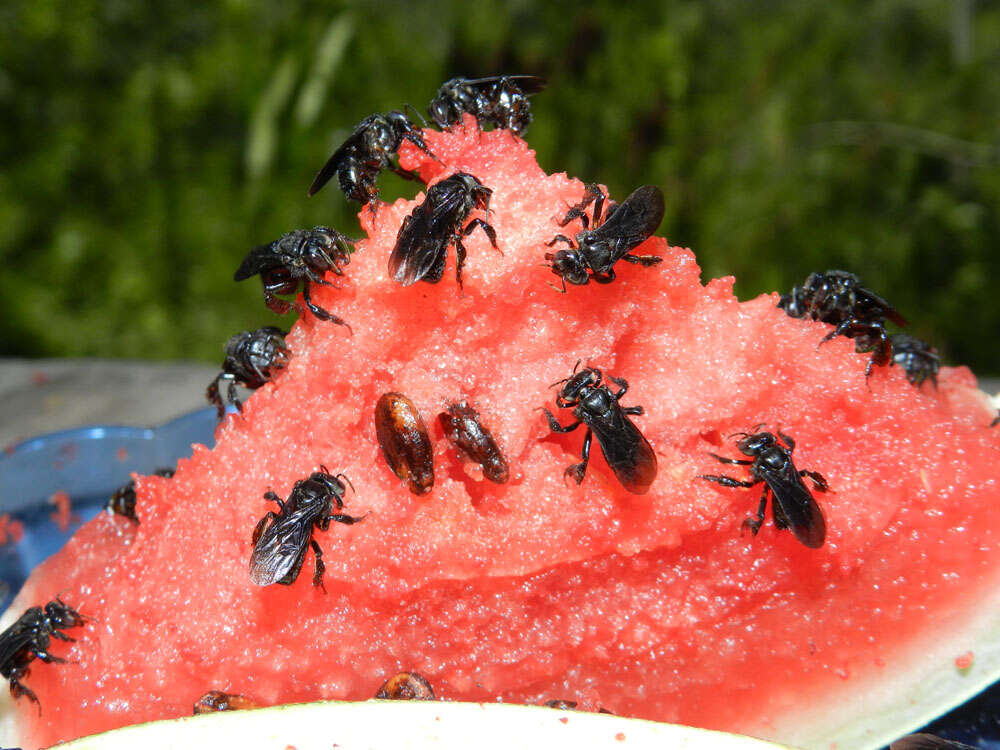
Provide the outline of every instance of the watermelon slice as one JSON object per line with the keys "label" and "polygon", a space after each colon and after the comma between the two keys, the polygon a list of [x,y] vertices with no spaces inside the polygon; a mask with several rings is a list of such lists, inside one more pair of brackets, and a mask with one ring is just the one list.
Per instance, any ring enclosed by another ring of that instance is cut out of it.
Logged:
{"label": "watermelon slice", "polygon": [[[197,447],[172,478],[139,477],[136,492],[141,524],[102,514],[33,574],[12,608],[15,612],[58,595],[95,618],[71,645],[55,646],[74,663],[34,667],[27,683],[42,701],[42,716],[24,700],[14,706],[20,741],[32,748],[137,722],[188,715],[195,700],[211,689],[244,694],[265,705],[323,699],[367,700],[390,675],[413,669],[429,679],[439,699],[540,704],[551,699],[575,700],[586,709],[737,732],[822,748],[848,720],[830,709],[852,699],[871,708],[874,689],[926,677],[924,669],[977,649],[977,634],[989,625],[982,609],[1000,592],[1000,493],[995,466],[1000,434],[987,428],[994,413],[967,368],[941,368],[938,389],[912,387],[901,368],[878,368],[866,382],[866,362],[847,338],[817,346],[828,325],[786,317],[775,293],[740,303],[728,277],[701,283],[694,253],[653,237],[634,251],[664,258],[655,268],[619,264],[615,283],[558,290],[542,259],[554,234],[580,229],[556,223],[586,193],[582,182],[542,171],[524,142],[504,131],[481,133],[469,121],[465,129],[423,135],[440,162],[405,144],[400,162],[432,183],[468,171],[493,191],[488,221],[496,230],[501,256],[480,231],[468,235],[463,294],[450,269],[437,284],[398,285],[386,271],[397,230],[424,195],[360,214],[365,237],[337,288],[313,286],[316,303],[345,317],[354,333],[306,315],[286,337],[293,354],[288,366],[220,426],[214,450]],[[595,448],[583,483],[565,480],[564,468],[579,461],[583,434],[551,432],[540,409],[556,410],[552,384],[569,376],[578,361],[630,382],[621,404],[646,408],[632,419],[656,452],[659,470],[646,495],[628,493]],[[824,475],[831,491],[816,496],[826,522],[825,544],[812,550],[768,520],[756,536],[741,534],[741,522],[756,509],[760,489],[726,488],[697,478],[721,468],[708,452],[741,458],[729,436],[761,424],[795,437],[795,463]],[[342,511],[366,520],[314,533],[324,551],[326,592],[311,585],[312,552],[294,585],[255,586],[247,574],[253,528],[274,505],[263,498],[270,489],[282,497],[322,465],[351,479]],[[374,406],[386,392],[403,393],[424,417],[434,451],[434,489],[418,497],[387,466],[375,434]],[[497,485],[460,456],[435,417],[456,401],[473,406],[509,460],[509,481]],[[971,685],[996,659],[976,652]],[[855,747],[876,736],[865,724],[852,728]]]}

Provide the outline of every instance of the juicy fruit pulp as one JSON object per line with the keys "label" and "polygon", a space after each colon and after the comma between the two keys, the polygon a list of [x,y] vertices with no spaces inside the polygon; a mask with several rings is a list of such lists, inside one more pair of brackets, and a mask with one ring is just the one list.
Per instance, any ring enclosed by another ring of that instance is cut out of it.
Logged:
{"label": "juicy fruit pulp", "polygon": [[[996,577],[1000,521],[995,466],[998,439],[972,375],[963,368],[942,370],[939,390],[912,388],[899,368],[878,368],[866,385],[864,356],[845,338],[817,347],[828,326],[787,317],[772,294],[740,304],[727,277],[701,285],[694,255],[654,237],[635,251],[664,257],[652,269],[621,264],[615,283],[552,291],[553,274],[542,265],[546,242],[561,231],[556,222],[585,193],[582,182],[543,173],[523,142],[502,131],[481,134],[470,123],[449,133],[424,133],[441,164],[404,144],[401,162],[433,182],[466,170],[493,191],[490,216],[503,256],[478,232],[468,236],[463,295],[449,269],[439,283],[400,287],[386,273],[398,227],[423,196],[360,214],[366,233],[338,289],[314,287],[316,302],[343,315],[355,333],[305,315],[286,338],[293,354],[287,368],[221,425],[215,450],[197,449],[170,480],[151,476],[137,481],[140,526],[104,514],[80,530],[66,548],[36,571],[15,605],[22,608],[58,594],[96,618],[67,652],[74,664],[41,666],[27,680],[44,707],[41,719],[24,701],[16,707],[24,732],[41,745],[130,723],[189,714],[193,702],[210,689],[239,693],[265,704],[330,698],[367,699],[394,673],[413,670],[427,677],[439,699],[537,703],[559,698],[621,714],[769,736],[780,718],[840,685],[900,666],[922,630],[967,612]],[[553,383],[568,376],[578,360],[630,381],[621,405],[646,407],[634,420],[657,453],[660,472],[645,496],[627,493],[595,449],[583,484],[564,481],[564,468],[578,461],[583,432],[551,433],[539,407],[555,408]],[[763,423],[796,438],[795,461],[826,476],[832,492],[817,496],[828,526],[825,546],[813,551],[767,521],[756,537],[740,536],[741,521],[756,509],[760,489],[730,489],[695,478],[719,470],[708,451],[739,458],[729,435]],[[322,465],[348,476],[356,491],[344,497],[344,513],[368,516],[363,524],[315,533],[324,551],[326,594],[311,585],[312,552],[294,585],[254,586],[246,573],[252,530],[269,507],[262,494],[271,488],[281,496]],[[417,497],[387,467],[376,437],[373,407],[390,390],[406,394],[429,425],[436,475],[431,493]],[[510,480],[501,486],[485,480],[477,466],[463,463],[433,415],[455,401],[466,401],[480,413],[509,460]]]}

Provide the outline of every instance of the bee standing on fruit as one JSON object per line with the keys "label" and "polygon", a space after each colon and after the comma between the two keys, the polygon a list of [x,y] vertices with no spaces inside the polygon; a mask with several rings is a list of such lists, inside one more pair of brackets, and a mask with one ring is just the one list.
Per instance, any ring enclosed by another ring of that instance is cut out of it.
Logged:
{"label": "bee standing on fruit", "polygon": [[456,277],[460,290],[462,286],[462,270],[467,255],[462,240],[478,227],[484,231],[494,248],[499,252],[494,228],[480,217],[465,223],[472,209],[480,209],[488,213],[492,191],[471,174],[458,172],[430,187],[423,202],[405,219],[399,230],[394,248],[389,259],[388,269],[391,277],[403,286],[408,286],[418,281],[436,283],[443,277],[448,249],[453,244],[457,253]]}
{"label": "bee standing on fruit", "polygon": [[342,277],[341,264],[348,265],[354,242],[329,227],[317,227],[311,230],[297,230],[287,233],[274,242],[254,248],[244,259],[234,276],[234,281],[241,281],[259,274],[264,288],[265,305],[276,314],[286,314],[298,305],[279,298],[274,295],[297,294],[301,284],[304,303],[317,318],[349,327],[342,319],[313,303],[310,294],[311,284],[335,286],[323,278],[328,271]]}
{"label": "bee standing on fruit", "polygon": [[777,433],[785,445],[781,444],[773,433],[765,432],[751,433],[736,433],[744,436],[737,444],[738,449],[753,460],[733,459],[708,453],[721,463],[748,466],[752,481],[744,481],[726,476],[712,475],[698,475],[703,479],[729,487],[750,487],[765,483],[756,517],[744,519],[743,526],[756,535],[762,525],[769,494],[773,496],[772,512],[777,529],[790,528],[800,542],[811,548],[820,548],[825,540],[826,525],[822,511],[800,477],[808,476],[817,490],[824,492],[828,489],[827,480],[818,472],[796,469],[791,457],[795,447],[795,440],[782,432]]}
{"label": "bee standing on fruit", "polygon": [[326,467],[320,466],[321,470],[302,480],[297,481],[287,499],[283,501],[272,491],[265,492],[264,498],[279,505],[279,513],[268,512],[257,525],[252,536],[253,551],[249,565],[250,578],[254,584],[264,586],[276,583],[290,585],[296,580],[303,564],[307,547],[311,546],[315,556],[315,569],[313,585],[323,588],[322,577],[325,570],[320,546],[312,536],[315,528],[326,532],[332,521],[349,525],[362,521],[364,517],[354,517],[333,511],[342,509],[345,486],[339,479],[345,475],[330,475]]}
{"label": "bee standing on fruit", "polygon": [[475,116],[480,127],[486,124],[509,130],[518,136],[522,135],[532,120],[528,97],[543,90],[546,82],[539,77],[527,75],[499,76],[472,79],[459,77],[451,79],[442,85],[428,107],[428,115],[442,130],[449,129],[467,113]]}
{"label": "bee standing on fruit", "polygon": [[[105,505],[105,509],[108,513],[124,517],[139,525],[139,520],[136,513],[136,507],[137,499],[135,489],[135,481],[134,479],[115,490]],[[174,468],[159,468],[154,471],[153,475],[165,478],[171,478],[174,474]]]}
{"label": "bee standing on fruit", "polygon": [[940,366],[940,361],[935,349],[925,342],[921,340],[906,334],[895,334],[889,338],[893,353],[890,366],[898,364],[902,367],[909,382],[919,388],[925,380],[930,380],[936,390],[938,386],[937,377]]}
{"label": "bee standing on fruit", "polygon": [[271,380],[273,376],[287,365],[290,354],[285,342],[285,332],[278,328],[268,326],[239,333],[229,339],[225,346],[225,356],[220,374],[211,382],[206,391],[206,398],[216,406],[220,420],[225,415],[225,407],[220,390],[220,383],[226,382],[226,399],[240,411],[243,406],[237,397],[236,384],[255,390]]}
{"label": "bee standing on fruit", "polygon": [[819,342],[824,343],[839,335],[855,339],[857,352],[873,352],[866,368],[866,380],[875,365],[889,365],[892,360],[893,348],[884,326],[887,318],[898,325],[905,326],[908,322],[888,302],[862,285],[859,277],[852,273],[840,270],[829,270],[825,273],[811,273],[801,287],[793,287],[790,293],[781,296],[778,306],[793,318],[808,318],[837,326]]}
{"label": "bee standing on fruit", "polygon": [[374,212],[379,204],[376,181],[382,170],[387,168],[408,180],[422,181],[416,174],[396,166],[392,160],[404,140],[408,140],[430,157],[435,158],[424,142],[421,134],[403,112],[395,110],[383,115],[372,115],[359,123],[352,134],[331,156],[318,173],[308,191],[309,197],[319,191],[333,176],[337,175],[341,189],[349,200],[369,205]]}
{"label": "bee standing on fruit", "polygon": [[0,675],[9,680],[11,695],[16,699],[25,696],[41,709],[37,696],[20,681],[30,673],[29,665],[36,657],[46,663],[66,663],[65,659],[52,655],[49,650],[52,637],[69,642],[76,640],[60,631],[81,625],[88,619],[57,598],[40,607],[31,607],[16,621],[0,635]]}
{"label": "bee standing on fruit", "polygon": [[[565,293],[567,284],[585,285],[591,280],[605,285],[616,278],[613,267],[620,260],[648,267],[661,262],[660,256],[644,255],[631,255],[632,251],[650,237],[660,225],[665,211],[664,197],[658,187],[647,185],[636,189],[620,204],[608,202],[607,211],[602,215],[606,198],[598,186],[589,183],[583,200],[571,208],[558,225],[565,226],[571,221],[578,218],[582,221],[583,229],[574,240],[560,234],[546,244],[550,247],[561,241],[569,245],[569,249],[545,254],[545,259],[551,262],[551,271],[561,278],[561,291]],[[592,218],[588,218],[585,209],[594,203]]]}
{"label": "bee standing on fruit", "polygon": [[625,379],[608,376],[608,380],[620,387],[615,394],[603,383],[600,369],[587,367],[565,379],[552,385],[564,384],[555,398],[559,408],[572,408],[577,421],[567,426],[562,426],[548,409],[543,409],[551,430],[562,433],[573,431],[583,423],[587,428],[581,453],[582,462],[568,467],[563,474],[570,476],[579,484],[583,481],[589,459],[592,437],[596,435],[604,457],[624,488],[635,495],[647,492],[657,473],[657,457],[648,441],[627,416],[644,414],[643,406],[623,407],[618,403],[630,387]]}

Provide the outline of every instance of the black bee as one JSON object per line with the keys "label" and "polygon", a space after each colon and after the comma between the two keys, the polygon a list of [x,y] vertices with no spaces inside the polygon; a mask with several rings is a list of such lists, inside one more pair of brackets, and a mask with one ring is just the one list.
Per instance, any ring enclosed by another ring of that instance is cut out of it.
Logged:
{"label": "black bee", "polygon": [[442,85],[428,107],[428,115],[442,129],[447,129],[461,121],[465,113],[474,114],[481,128],[485,123],[509,130],[520,136],[532,121],[528,97],[543,90],[546,84],[543,79],[528,75],[513,76],[496,76],[477,79],[453,78]]}
{"label": "black bee", "polygon": [[317,227],[311,230],[297,230],[287,233],[272,243],[255,247],[244,259],[234,276],[234,281],[241,281],[259,274],[263,283],[265,302],[268,308],[277,314],[286,314],[298,305],[273,296],[296,294],[301,286],[306,307],[318,318],[346,326],[342,319],[314,304],[310,296],[310,283],[328,286],[335,286],[322,278],[328,270],[339,276],[343,275],[341,264],[347,265],[354,248],[354,241],[327,227]]}
{"label": "black bee", "polygon": [[404,113],[395,110],[383,115],[372,115],[359,123],[350,137],[335,151],[318,173],[308,191],[309,196],[315,195],[336,173],[342,191],[349,200],[368,205],[375,211],[378,206],[378,190],[375,183],[382,170],[387,168],[404,178],[420,181],[418,175],[394,165],[392,158],[404,140],[408,140],[429,156],[435,158],[426,145],[420,133]]}
{"label": "black bee", "polygon": [[0,635],[0,674],[10,682],[10,692],[15,699],[25,696],[41,708],[37,696],[20,681],[30,673],[29,665],[36,657],[47,663],[66,663],[65,659],[53,655],[48,651],[52,637],[65,641],[76,640],[60,632],[64,629],[81,625],[89,619],[56,598],[43,607],[31,607],[13,624]]}
{"label": "black bee", "polygon": [[544,409],[551,430],[563,433],[573,431],[581,424],[586,424],[587,430],[581,453],[582,462],[568,467],[564,473],[580,484],[583,480],[589,459],[592,435],[596,435],[604,457],[625,489],[634,494],[643,494],[647,492],[657,473],[657,459],[651,445],[626,415],[644,415],[643,406],[623,407],[618,402],[627,391],[629,385],[625,379],[608,376],[608,380],[620,387],[616,394],[603,384],[600,369],[588,367],[555,384],[565,383],[555,398],[559,408],[572,408],[577,421],[562,427],[548,409]]}
{"label": "black bee", "polygon": [[[125,517],[138,525],[139,521],[136,512],[136,506],[135,479],[116,489],[106,503],[105,510],[110,514],[115,514]],[[159,468],[154,471],[153,475],[171,479],[174,474],[174,468]]]}
{"label": "black bee", "polygon": [[484,231],[495,249],[499,252],[493,227],[481,218],[474,219],[466,224],[466,220],[471,211],[477,208],[487,212],[492,191],[471,174],[458,172],[430,187],[423,202],[405,219],[399,230],[394,248],[389,259],[388,270],[394,280],[405,287],[419,281],[437,283],[443,276],[448,248],[454,244],[457,253],[456,276],[459,287],[462,287],[462,271],[467,253],[461,239],[478,227]]}
{"label": "black bee", "polygon": [[708,453],[721,463],[748,466],[752,481],[742,481],[727,476],[698,475],[703,479],[729,487],[752,487],[763,482],[764,486],[756,517],[744,519],[743,526],[756,535],[763,522],[769,492],[774,498],[772,509],[775,525],[779,529],[790,528],[801,543],[811,548],[820,548],[825,540],[826,525],[822,511],[801,479],[804,475],[809,477],[817,490],[825,492],[829,487],[825,478],[817,472],[796,469],[791,458],[795,443],[791,437],[780,432],[778,434],[785,445],[780,444],[774,434],[767,432],[739,433],[744,436],[737,444],[738,449],[753,460],[732,459]]}
{"label": "black bee", "polygon": [[325,466],[320,466],[321,471],[313,473],[309,478],[297,481],[287,499],[283,501],[272,491],[265,492],[264,498],[279,505],[279,513],[268,512],[257,525],[252,535],[253,551],[249,564],[250,580],[257,585],[264,586],[276,583],[290,585],[296,580],[305,558],[306,548],[311,545],[315,555],[315,571],[312,585],[323,587],[322,578],[325,569],[320,546],[312,536],[315,527],[325,532],[333,521],[350,525],[361,521],[364,517],[354,517],[332,511],[342,509],[345,486],[339,479],[345,475],[331,476]]}
{"label": "black bee", "polygon": [[[564,226],[574,219],[580,218],[584,228],[573,240],[560,233],[546,245],[551,246],[560,241],[567,243],[571,249],[546,254],[545,259],[551,262],[551,270],[561,278],[561,291],[566,292],[566,282],[576,285],[585,285],[592,279],[598,283],[611,283],[615,278],[614,265],[620,260],[649,267],[662,261],[661,257],[631,255],[632,251],[654,233],[661,223],[665,209],[664,197],[659,188],[649,185],[636,189],[619,205],[609,201],[606,214],[601,218],[606,197],[597,185],[589,184],[583,200],[571,208],[559,225]],[[585,210],[590,203],[594,204],[592,219],[588,219]]]}
{"label": "black bee", "polygon": [[225,409],[220,387],[221,381],[226,383],[226,400],[240,410],[242,406],[237,396],[236,385],[241,385],[253,391],[268,382],[276,373],[285,367],[290,356],[284,337],[287,333],[280,329],[269,326],[236,334],[228,340],[225,346],[225,356],[220,374],[211,382],[206,391],[206,398],[217,407],[219,418],[224,417]]}
{"label": "black bee", "polygon": [[976,750],[975,747],[955,741],[943,739],[929,734],[911,734],[901,738],[890,745],[888,750]]}
{"label": "black bee", "polygon": [[894,334],[890,339],[893,354],[890,366],[898,364],[903,368],[910,383],[919,388],[925,380],[930,379],[935,389],[938,387],[937,378],[940,366],[940,361],[935,349],[925,342],[906,334]]}
{"label": "black bee", "polygon": [[908,323],[888,302],[870,290],[862,286],[860,278],[852,273],[840,270],[829,270],[825,273],[811,273],[801,287],[793,287],[791,292],[781,297],[778,304],[790,317],[808,318],[837,326],[819,342],[824,343],[840,334],[856,340],[856,352],[873,352],[865,371],[868,378],[875,365],[889,365],[892,359],[892,344],[884,328],[886,318],[903,327]]}

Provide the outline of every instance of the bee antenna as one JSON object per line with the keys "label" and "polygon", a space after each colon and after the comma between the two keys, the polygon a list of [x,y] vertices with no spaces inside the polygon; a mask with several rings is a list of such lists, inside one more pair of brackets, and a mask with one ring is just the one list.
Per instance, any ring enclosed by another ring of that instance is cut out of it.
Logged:
{"label": "bee antenna", "polygon": [[343,473],[339,473],[335,478],[343,478],[351,488],[356,495],[356,490],[354,486],[351,482],[347,475]]}
{"label": "bee antenna", "polygon": [[428,127],[428,123],[421,113],[414,107],[411,104],[407,103],[404,106],[404,112],[407,110],[411,111],[421,122],[424,128]]}
{"label": "bee antenna", "polygon": [[324,464],[320,464],[319,468],[324,474],[328,474],[330,473],[328,469]]}

